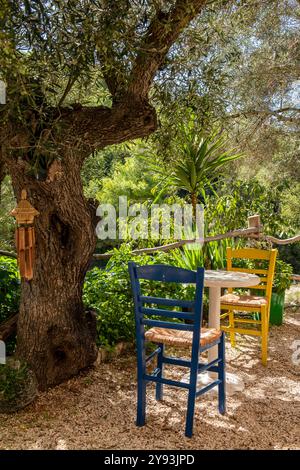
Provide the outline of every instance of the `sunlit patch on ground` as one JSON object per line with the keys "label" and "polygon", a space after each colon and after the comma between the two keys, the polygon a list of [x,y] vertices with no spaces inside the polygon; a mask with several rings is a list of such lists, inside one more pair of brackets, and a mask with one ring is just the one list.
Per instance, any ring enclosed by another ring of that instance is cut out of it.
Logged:
{"label": "sunlit patch on ground", "polygon": [[[299,313],[291,312],[286,314],[284,326],[272,328],[270,334],[270,355],[267,369],[260,364],[260,350],[257,339],[237,335],[237,349],[232,349],[227,341],[227,370],[241,377],[245,383],[245,390],[227,398],[227,415],[222,416],[218,414],[216,394],[207,394],[196,402],[194,437],[190,440],[184,437],[186,394],[184,390],[165,387],[164,402],[156,403],[154,396],[154,385],[149,385],[147,405],[147,425],[141,429],[135,426],[136,385],[135,376],[135,356],[131,353],[120,357],[109,363],[101,364],[88,372],[40,395],[35,403],[14,415],[2,415],[0,423],[1,449],[189,449],[232,449],[236,448],[255,449],[300,449],[299,425],[300,413],[300,366],[293,364],[291,344],[300,337],[300,331],[297,321]],[[174,375],[179,380],[184,374],[184,369],[179,369]]]}

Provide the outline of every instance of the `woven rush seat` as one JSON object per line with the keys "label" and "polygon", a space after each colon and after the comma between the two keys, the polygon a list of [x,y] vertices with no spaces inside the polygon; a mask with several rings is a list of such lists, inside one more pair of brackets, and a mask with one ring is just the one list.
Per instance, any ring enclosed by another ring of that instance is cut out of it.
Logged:
{"label": "woven rush seat", "polygon": [[267,305],[268,303],[267,299],[263,297],[258,296],[246,295],[241,295],[230,293],[225,295],[221,296],[221,304],[224,305],[233,305],[249,307],[259,307],[263,305]]}
{"label": "woven rush seat", "polygon": [[[149,341],[157,343],[162,343],[168,345],[180,347],[190,347],[192,344],[192,332],[190,331],[175,330],[167,328],[155,327],[148,330],[145,334],[145,338]],[[201,335],[200,342],[201,346],[205,346],[215,341],[220,338],[222,332],[213,328],[201,328]]]}

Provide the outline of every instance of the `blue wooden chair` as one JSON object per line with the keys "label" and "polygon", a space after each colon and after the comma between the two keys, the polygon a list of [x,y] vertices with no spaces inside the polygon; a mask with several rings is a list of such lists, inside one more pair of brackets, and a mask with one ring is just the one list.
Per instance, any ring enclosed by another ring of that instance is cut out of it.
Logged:
{"label": "blue wooden chair", "polygon": [[[137,355],[137,426],[145,425],[146,409],[146,385],[150,382],[156,382],[156,400],[162,400],[163,394],[163,384],[184,388],[188,390],[188,397],[185,436],[192,437],[194,416],[195,399],[212,388],[218,385],[218,405],[220,414],[225,414],[225,348],[224,333],[215,329],[207,328],[201,328],[202,318],[202,303],[204,279],[204,268],[198,268],[197,272],[166,265],[154,265],[138,266],[133,262],[129,262],[129,269],[133,293],[135,309]],[[140,279],[196,285],[195,297],[193,301],[154,297],[142,295]],[[190,379],[188,383],[168,379],[163,376],[164,364],[175,365],[190,368]],[[191,356],[190,360],[166,356],[164,349],[165,345],[191,348]],[[198,390],[197,379],[198,374],[205,371],[212,371],[217,373],[216,380]],[[218,357],[209,363],[199,363],[199,354],[218,344]],[[146,358],[145,341],[157,343],[158,347]],[[158,365],[152,373],[147,373],[146,364],[156,356]],[[174,318],[182,322],[175,322],[158,319],[160,317]],[[181,311],[168,310],[162,307],[179,307]],[[152,327],[146,331],[145,331],[145,327]],[[189,319],[189,323],[184,321]]]}

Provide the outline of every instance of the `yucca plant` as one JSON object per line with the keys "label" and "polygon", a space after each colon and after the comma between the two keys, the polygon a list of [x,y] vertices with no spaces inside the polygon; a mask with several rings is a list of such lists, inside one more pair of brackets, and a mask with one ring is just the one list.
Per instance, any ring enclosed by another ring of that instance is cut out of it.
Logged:
{"label": "yucca plant", "polygon": [[222,241],[206,243],[202,246],[183,246],[182,249],[177,248],[171,252],[170,257],[171,263],[179,267],[192,270],[195,270],[199,267],[203,266],[207,269],[226,269],[226,248],[228,244],[226,240],[220,240]]}
{"label": "yucca plant", "polygon": [[205,201],[205,191],[209,188],[213,187],[212,183],[220,174],[220,169],[229,162],[244,156],[240,153],[236,153],[235,149],[225,150],[228,141],[216,131],[209,135],[205,135],[203,131],[198,131],[193,123],[189,123],[180,125],[178,143],[175,148],[178,154],[173,164],[172,173],[166,176],[166,170],[156,166],[154,170],[161,174],[164,185],[156,200],[172,186],[176,190],[184,190],[188,193],[193,209],[194,217],[196,213],[196,207],[199,194],[201,194]]}
{"label": "yucca plant", "polygon": [[173,250],[170,254],[170,262],[178,267],[186,269],[195,270],[199,267],[204,266],[203,251],[201,246],[191,249],[187,246],[183,246],[181,250],[178,248]]}

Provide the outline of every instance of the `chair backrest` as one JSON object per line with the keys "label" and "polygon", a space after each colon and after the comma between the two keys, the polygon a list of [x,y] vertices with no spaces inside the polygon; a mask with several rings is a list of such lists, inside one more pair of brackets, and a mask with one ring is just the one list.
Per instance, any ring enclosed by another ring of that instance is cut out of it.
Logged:
{"label": "chair backrest", "polygon": [[[246,272],[258,275],[260,279],[260,284],[249,289],[262,290],[264,295],[269,299],[270,299],[272,291],[272,287],[274,276],[277,253],[277,249],[268,250],[249,248],[233,249],[229,247],[227,249],[227,270],[232,271],[239,271]],[[263,268],[255,266],[254,268],[234,267],[234,260],[252,260],[255,265],[255,261],[262,261]]]}
{"label": "chair backrest", "polygon": [[[194,331],[193,341],[199,342],[202,318],[202,306],[204,279],[204,268],[200,268],[196,271],[189,270],[166,265],[152,265],[138,266],[133,262],[129,262],[129,270],[134,300],[137,334],[143,334],[145,325],[155,327],[170,328],[178,330]],[[174,299],[148,296],[142,295],[142,290],[140,280],[148,280],[164,282],[172,282],[182,284],[196,284],[194,300]],[[160,317],[165,318],[183,320],[180,322],[173,322],[160,319]],[[170,310],[162,307],[180,307],[180,311]],[[184,323],[184,320],[190,320],[190,323]]]}

